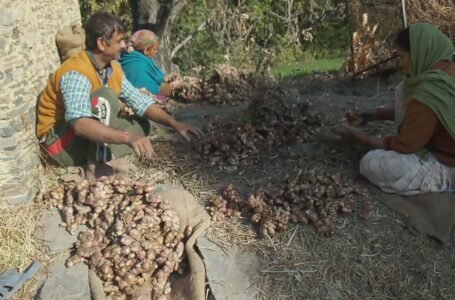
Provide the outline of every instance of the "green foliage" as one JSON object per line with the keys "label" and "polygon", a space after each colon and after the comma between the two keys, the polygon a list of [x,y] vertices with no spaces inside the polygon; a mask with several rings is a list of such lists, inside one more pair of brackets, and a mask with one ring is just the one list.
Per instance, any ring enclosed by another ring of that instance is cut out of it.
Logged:
{"label": "green foliage", "polygon": [[[264,61],[264,48],[270,52],[269,59],[271,64],[281,64],[287,62],[299,62],[309,56],[313,58],[345,56],[348,48],[349,34],[347,23],[344,14],[344,7],[341,0],[294,0],[290,16],[287,8],[290,1],[262,0],[226,1],[207,7],[204,0],[194,0],[180,16],[174,25],[173,40],[176,45],[195,30],[201,22],[209,18],[212,20],[206,31],[199,33],[194,40],[178,53],[175,61],[183,71],[189,71],[193,68],[201,65],[205,66],[226,61],[234,65],[254,69]],[[311,34],[314,38],[311,42],[304,39],[301,30],[312,27]],[[244,25],[248,27],[245,31]]]}
{"label": "green foliage", "polygon": [[315,53],[315,58],[336,57],[345,56],[349,47],[349,34],[348,25],[345,20],[333,19],[329,19],[315,27],[316,34],[312,44],[308,45],[307,49]]}
{"label": "green foliage", "polygon": [[[210,0],[191,0],[172,25],[172,36],[173,46],[177,45],[196,30],[203,21],[210,20],[205,30],[198,33],[192,41],[184,46],[173,59],[183,72],[190,72],[193,68],[201,66],[209,66],[219,63],[226,62],[238,67],[244,67],[254,70],[259,69],[267,64],[274,65],[297,62],[317,58],[331,58],[344,56],[348,48],[349,32],[345,18],[342,0]],[[131,9],[128,0],[79,0],[84,23],[93,12],[104,11],[120,16],[130,31],[132,27]],[[310,28],[311,41],[304,37],[302,30]],[[287,6],[292,2],[291,9]]]}
{"label": "green foliage", "polygon": [[126,27],[129,32],[132,28],[131,8],[128,0],[115,0],[111,1],[99,0],[79,0],[80,7],[81,11],[81,15],[83,24],[85,24],[88,19],[93,13],[102,11],[118,16],[124,22]]}
{"label": "green foliage", "polygon": [[279,64],[272,68],[272,73],[275,78],[291,78],[309,74],[317,71],[334,72],[340,69],[344,61],[344,58],[325,58],[321,59],[309,59],[302,62],[296,63],[287,63]]}

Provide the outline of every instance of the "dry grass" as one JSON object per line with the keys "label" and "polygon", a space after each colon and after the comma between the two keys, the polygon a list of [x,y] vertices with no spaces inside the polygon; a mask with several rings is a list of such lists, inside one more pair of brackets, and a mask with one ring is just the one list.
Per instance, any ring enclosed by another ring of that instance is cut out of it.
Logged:
{"label": "dry grass", "polygon": [[304,226],[295,226],[286,232],[272,239],[258,240],[249,226],[243,224],[238,220],[232,220],[219,224],[215,224],[210,235],[218,243],[226,242],[255,251],[264,262],[256,279],[256,287],[258,291],[258,299],[429,299],[449,299],[455,296],[455,280],[452,267],[455,261],[452,255],[454,246],[442,247],[422,235],[411,233],[404,228],[400,217],[381,205],[370,220],[365,221],[353,216],[338,222],[336,234],[329,238],[319,237],[312,228]]}
{"label": "dry grass", "polygon": [[[236,219],[224,220],[213,224],[207,235],[219,245],[235,245],[257,254],[263,263],[255,280],[255,286],[258,292],[257,299],[452,299],[455,295],[455,274],[452,269],[455,263],[453,243],[447,246],[442,246],[423,235],[406,229],[403,218],[377,202],[377,206],[372,217],[367,220],[360,219],[356,214],[338,220],[334,237],[322,237],[316,234],[313,227],[299,225],[293,226],[286,232],[272,238],[258,239],[256,231],[246,220]],[[373,190],[369,201],[382,197],[382,193]],[[358,198],[359,203],[366,200]]]}
{"label": "dry grass", "polygon": [[[341,219],[338,223],[335,235],[329,238],[319,237],[310,226],[295,226],[272,239],[258,240],[253,228],[242,220],[226,220],[213,224],[208,236],[221,245],[236,245],[254,252],[262,259],[263,264],[256,279],[256,287],[258,291],[258,299],[432,299],[448,299],[455,294],[454,275],[451,271],[454,261],[453,254],[453,245],[442,247],[424,236],[410,232],[404,228],[403,220],[385,207],[379,204],[372,218],[366,221],[359,219],[356,215]],[[368,201],[383,195],[375,191]]]}
{"label": "dry grass", "polygon": [[41,267],[37,274],[23,285],[20,290],[16,292],[12,299],[33,299],[33,298],[46,275],[46,268],[52,258],[47,255],[45,251],[45,246],[39,242],[36,238],[38,228],[41,214],[46,208],[42,198],[43,194],[50,188],[56,184],[59,176],[73,170],[67,170],[60,168],[49,167],[45,171],[41,181],[41,188],[33,203],[30,203],[16,206],[8,205],[4,205],[0,207],[0,272],[15,268],[21,272],[28,268],[32,262],[37,260],[41,262]]}
{"label": "dry grass", "polygon": [[[172,159],[164,164],[176,179],[180,178],[204,203],[212,192],[232,182],[244,195],[252,191],[258,184],[277,183],[288,171],[297,167],[312,168],[322,168],[331,172],[338,172],[369,188],[371,193],[368,199],[357,198],[354,214],[340,219],[337,223],[335,235],[331,237],[320,237],[311,226],[291,226],[289,230],[272,238],[259,239],[253,226],[246,219],[229,219],[213,223],[207,234],[214,241],[221,246],[234,245],[257,254],[262,263],[254,281],[258,299],[453,299],[455,295],[455,273],[454,240],[449,245],[443,246],[405,226],[406,220],[375,200],[387,196],[359,178],[357,167],[359,158],[365,150],[357,146],[344,144],[329,137],[328,128],[322,129],[312,142],[285,150],[250,169],[241,176],[234,174],[220,173],[208,167],[190,152],[187,145],[173,144]],[[383,104],[389,100],[392,92],[381,90],[380,94],[373,95],[351,94],[337,86],[318,82],[318,94],[306,95],[315,105],[331,115],[332,125],[338,123],[345,109]],[[371,218],[367,220],[359,218],[360,207],[365,200],[373,201],[376,207]],[[391,129],[391,125],[372,124],[370,129],[375,132],[383,132]]]}
{"label": "dry grass", "polygon": [[[396,32],[402,27],[402,15],[398,1],[379,0],[353,0],[348,3],[350,12],[349,17],[351,36],[350,54],[343,66],[341,70],[343,75],[351,75],[366,69],[379,63],[389,58],[393,55],[393,51],[388,42],[389,37]],[[385,64],[378,65],[377,67],[365,73],[359,74],[360,78],[365,78],[383,72],[387,72],[395,68],[395,63],[392,61]]]}
{"label": "dry grass", "polygon": [[[16,206],[4,206],[0,208],[0,271],[5,271],[15,267],[20,271],[24,271],[33,261],[38,260],[42,263],[47,261],[42,246],[35,240],[36,232],[36,228],[41,210],[39,206],[33,203]],[[37,287],[36,285],[37,281],[41,276],[39,273],[34,279],[26,283],[16,295],[17,299],[25,299],[29,294],[33,294]]]}
{"label": "dry grass", "polygon": [[[392,56],[392,49],[387,41],[397,32],[403,27],[401,5],[400,1],[378,0],[354,0],[349,2],[349,6],[351,11],[350,18],[351,27],[354,32],[351,43],[351,55],[347,60],[342,68],[343,74],[351,74],[364,69]],[[455,2],[452,0],[407,0],[406,8],[408,24],[420,22],[427,22],[435,25],[455,42]],[[362,26],[362,14],[367,14],[369,21],[369,27]],[[381,66],[383,70],[396,68],[393,61]],[[363,76],[369,76],[380,69],[361,74]],[[377,25],[376,31],[372,32],[375,25]]]}
{"label": "dry grass", "polygon": [[423,22],[428,22],[433,24],[437,26],[451,38],[455,43],[455,2],[452,0],[407,0],[408,8],[409,21],[410,23]]}
{"label": "dry grass", "polygon": [[[358,208],[365,199],[357,198],[356,213],[338,220],[334,237],[320,237],[311,226],[291,226],[289,230],[272,238],[258,239],[255,228],[245,219],[222,220],[213,224],[206,234],[220,245],[234,245],[257,254],[262,263],[254,280],[258,299],[455,299],[455,274],[454,237],[449,245],[442,246],[424,236],[406,228],[404,219],[376,201],[376,207],[373,216],[365,221],[357,216]],[[203,205],[210,195],[229,183],[233,183],[245,196],[256,187],[278,182],[287,172],[296,168],[322,168],[331,172],[339,172],[369,187],[371,194],[367,200],[373,201],[386,196],[358,178],[357,165],[359,156],[364,152],[360,147],[343,144],[330,138],[326,127],[310,143],[282,150],[250,169],[241,176],[234,174],[221,173],[209,167],[188,149],[189,145],[166,141],[155,141],[156,156],[152,162],[139,164],[139,169],[130,175],[134,178],[145,177],[160,183],[181,183],[196,195]],[[40,206],[34,204],[14,208],[6,207],[0,210],[0,258],[1,268],[19,267],[22,271],[33,259],[47,260],[34,238],[37,218]],[[313,101],[315,111],[319,107],[325,112],[331,114],[332,125],[338,123],[346,108],[384,104],[391,93],[384,92],[380,97],[367,97],[362,93],[351,94],[341,87],[327,83],[317,83],[317,94],[305,95]],[[25,299],[36,290],[36,282],[29,282],[16,299]],[[55,183],[62,170],[49,175],[47,186]],[[375,125],[370,129],[383,132],[387,127]]]}

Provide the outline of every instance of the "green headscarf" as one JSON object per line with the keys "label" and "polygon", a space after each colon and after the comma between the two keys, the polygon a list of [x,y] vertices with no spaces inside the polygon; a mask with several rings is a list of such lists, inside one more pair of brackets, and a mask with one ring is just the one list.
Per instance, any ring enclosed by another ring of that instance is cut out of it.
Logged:
{"label": "green headscarf", "polygon": [[[440,70],[430,70],[440,60],[452,61],[452,56],[455,50],[451,40],[433,25],[426,23],[418,23],[410,26],[411,71],[410,77],[405,81],[406,91],[406,99],[405,103],[412,99],[417,100],[432,109],[448,132],[455,138],[455,78]],[[407,104],[405,104],[404,111],[407,109]]]}

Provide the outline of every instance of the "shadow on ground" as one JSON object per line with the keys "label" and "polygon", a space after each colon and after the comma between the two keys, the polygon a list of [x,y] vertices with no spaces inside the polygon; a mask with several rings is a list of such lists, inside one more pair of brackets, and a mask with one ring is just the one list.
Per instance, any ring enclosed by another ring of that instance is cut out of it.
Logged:
{"label": "shadow on ground", "polygon": [[[377,201],[380,197],[390,197],[372,186],[359,176],[358,161],[367,150],[359,146],[340,141],[328,129],[343,122],[344,111],[376,106],[392,101],[393,91],[382,82],[338,82],[333,79],[306,77],[290,82],[285,82],[294,97],[310,100],[313,104],[311,110],[325,115],[329,122],[319,128],[311,140],[303,144],[293,145],[264,154],[260,162],[239,174],[222,172],[210,166],[193,150],[191,145],[183,142],[164,129],[158,130],[155,146],[160,156],[153,167],[164,169],[205,202],[214,193],[231,182],[245,196],[259,187],[276,187],[285,175],[298,169],[316,169],[340,174],[367,188],[370,192],[369,196],[356,198],[354,213],[338,220],[334,237],[321,237],[316,234],[313,227],[298,225],[273,238],[257,239],[254,234],[254,228],[245,220],[229,220],[214,224],[211,231],[212,237],[222,243],[233,243],[256,252],[262,259],[263,265],[255,285],[260,299],[447,299],[455,297],[455,264],[453,235],[449,245],[443,246],[406,226],[406,220]],[[175,113],[177,119],[200,125],[216,115],[237,119],[247,107],[247,102],[240,105],[223,107],[200,104],[192,104]],[[366,129],[377,134],[393,133],[393,124],[371,123]],[[365,221],[358,216],[363,201],[374,201],[375,208],[371,217]]]}

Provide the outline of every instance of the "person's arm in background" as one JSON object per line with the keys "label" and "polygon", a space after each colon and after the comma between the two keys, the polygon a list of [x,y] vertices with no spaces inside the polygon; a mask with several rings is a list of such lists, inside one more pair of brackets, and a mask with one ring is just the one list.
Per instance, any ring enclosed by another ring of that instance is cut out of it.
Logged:
{"label": "person's arm in background", "polygon": [[344,126],[339,128],[333,129],[333,132],[349,140],[353,140],[366,146],[377,149],[393,150],[399,153],[409,154],[414,153],[426,146],[431,139],[438,123],[438,119],[431,109],[425,105],[415,100],[411,100],[402,125],[400,129],[399,135],[393,136],[388,136],[383,138],[372,135],[358,128],[350,126]]}
{"label": "person's arm in background", "polygon": [[172,96],[173,88],[171,84],[172,83],[167,83],[165,82],[161,84],[159,94],[164,96],[168,97]]}
{"label": "person's arm in background", "polygon": [[373,109],[368,109],[364,111],[362,111],[358,114],[362,119],[363,123],[369,122],[375,120],[394,120],[395,113],[394,108],[393,106],[381,106]]}
{"label": "person's arm in background", "polygon": [[169,82],[165,82],[161,84],[160,89],[160,94],[164,96],[170,97],[175,89],[181,88],[182,84],[182,82],[178,80],[176,80]]}
{"label": "person's arm in background", "polygon": [[393,150],[397,152],[407,154],[414,153],[425,147],[430,141],[439,123],[439,121],[435,113],[427,106],[416,100],[409,100],[408,108],[403,123],[401,126],[399,135],[384,137],[384,145],[386,150]]}
{"label": "person's arm in background", "polygon": [[153,121],[172,128],[189,142],[191,133],[197,136],[201,136],[201,131],[196,127],[190,124],[180,122],[176,120],[159,106],[155,104],[155,100],[143,93],[142,93],[137,89],[124,77],[122,87],[121,97],[124,98],[128,105],[140,116],[144,116]]}

